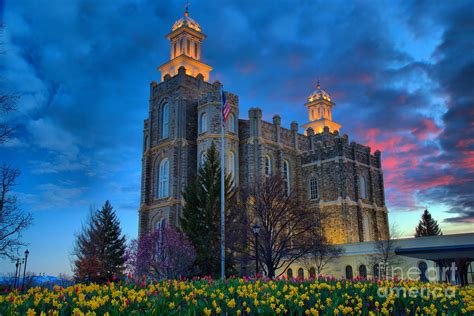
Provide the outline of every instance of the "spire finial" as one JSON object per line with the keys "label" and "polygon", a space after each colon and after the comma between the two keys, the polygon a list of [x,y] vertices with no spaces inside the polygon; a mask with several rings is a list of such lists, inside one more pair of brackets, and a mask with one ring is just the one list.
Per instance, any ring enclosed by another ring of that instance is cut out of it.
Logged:
{"label": "spire finial", "polygon": [[189,0],[186,2],[185,9],[186,7],[184,15],[186,17],[190,16],[189,15]]}
{"label": "spire finial", "polygon": [[316,88],[319,89],[320,89],[320,80],[318,76],[317,83],[317,84]]}

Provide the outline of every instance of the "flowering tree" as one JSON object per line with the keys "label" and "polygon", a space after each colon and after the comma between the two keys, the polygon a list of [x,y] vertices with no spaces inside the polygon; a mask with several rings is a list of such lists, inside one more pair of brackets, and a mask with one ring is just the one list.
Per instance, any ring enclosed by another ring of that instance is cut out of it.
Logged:
{"label": "flowering tree", "polygon": [[194,248],[186,235],[182,232],[166,224],[161,230],[156,230],[144,235],[138,240],[133,240],[130,244],[127,251],[127,268],[128,272],[135,276],[146,275],[151,275],[158,278],[173,278],[187,274],[195,259],[196,253]]}

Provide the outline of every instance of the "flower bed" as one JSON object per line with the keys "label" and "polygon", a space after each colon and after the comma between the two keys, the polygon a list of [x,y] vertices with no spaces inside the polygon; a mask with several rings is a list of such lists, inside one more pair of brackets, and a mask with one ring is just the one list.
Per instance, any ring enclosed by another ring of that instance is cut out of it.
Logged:
{"label": "flower bed", "polygon": [[434,284],[411,281],[371,281],[359,280],[349,281],[329,279],[309,280],[275,280],[235,278],[224,281],[205,279],[189,281],[168,280],[157,282],[118,282],[101,285],[93,284],[88,285],[80,284],[64,288],[56,286],[52,289],[37,287],[29,289],[26,293],[8,292],[0,295],[0,315],[7,315],[131,315],[216,315],[224,313],[230,315],[282,314],[289,315],[331,315],[358,314],[362,315],[409,314],[435,314],[455,315],[472,314],[474,310],[474,289],[469,287],[465,288],[453,287],[447,284]]}

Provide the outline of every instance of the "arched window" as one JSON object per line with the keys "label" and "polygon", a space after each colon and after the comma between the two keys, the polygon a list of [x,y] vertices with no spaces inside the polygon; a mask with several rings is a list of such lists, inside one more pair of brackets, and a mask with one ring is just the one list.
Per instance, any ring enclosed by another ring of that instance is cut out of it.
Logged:
{"label": "arched window", "polygon": [[167,158],[166,158],[161,161],[159,168],[158,183],[158,197],[161,198],[169,196],[169,162]]}
{"label": "arched window", "polygon": [[471,262],[468,267],[468,282],[469,284],[474,283],[474,262]]}
{"label": "arched window", "polygon": [[285,181],[286,191],[289,196],[290,192],[290,169],[289,162],[285,160],[283,166],[283,176]]}
{"label": "arched window", "polygon": [[369,219],[368,215],[364,215],[363,218],[363,231],[364,241],[370,241],[370,226]]}
{"label": "arched window", "polygon": [[167,138],[169,135],[169,108],[168,104],[164,104],[162,107],[161,115],[162,117],[162,123],[161,138]]}
{"label": "arched window", "polygon": [[318,197],[318,192],[317,181],[316,177],[312,177],[310,180],[309,187],[310,195],[310,199],[313,200],[317,199]]}
{"label": "arched window", "polygon": [[228,130],[232,132],[235,132],[235,122],[234,115],[232,114],[230,114],[227,119],[228,125]]}
{"label": "arched window", "polygon": [[156,230],[160,231],[164,229],[165,224],[165,220],[164,218],[160,220],[159,220],[156,225]]}
{"label": "arched window", "polygon": [[425,282],[429,281],[426,275],[426,274],[428,267],[425,261],[420,261],[418,264],[418,268],[420,271],[420,281]]}
{"label": "arched window", "polygon": [[234,179],[236,171],[235,168],[236,164],[235,163],[235,156],[233,152],[231,150],[228,155],[228,171],[230,174],[232,179]]}
{"label": "arched window", "polygon": [[304,277],[304,272],[303,268],[299,268],[298,271],[298,278],[303,279]]}
{"label": "arched window", "polygon": [[316,277],[316,271],[314,267],[312,267],[309,269],[309,273],[310,277]]}
{"label": "arched window", "polygon": [[347,267],[346,265],[345,271],[346,279],[353,279],[353,271],[352,266],[348,265]]}
{"label": "arched window", "polygon": [[290,268],[288,269],[287,270],[287,278],[289,279],[293,278],[293,272],[291,268]]}
{"label": "arched window", "polygon": [[360,265],[359,268],[359,276],[365,279],[367,278],[367,269],[365,265]]}
{"label": "arched window", "polygon": [[201,133],[206,132],[208,128],[208,124],[207,115],[206,113],[202,113],[201,115],[200,122],[200,131]]}
{"label": "arched window", "polygon": [[271,160],[270,156],[266,155],[268,156],[265,156],[265,176],[269,177],[271,174]]}
{"label": "arched window", "polygon": [[360,180],[361,190],[361,197],[363,198],[367,198],[367,185],[365,176],[361,176]]}
{"label": "arched window", "polygon": [[158,247],[161,247],[163,240],[163,234],[166,222],[164,218],[163,217],[156,225],[156,229],[159,233],[159,240]]}
{"label": "arched window", "polygon": [[373,265],[373,275],[374,279],[379,279],[381,274],[381,268],[379,264],[377,263]]}

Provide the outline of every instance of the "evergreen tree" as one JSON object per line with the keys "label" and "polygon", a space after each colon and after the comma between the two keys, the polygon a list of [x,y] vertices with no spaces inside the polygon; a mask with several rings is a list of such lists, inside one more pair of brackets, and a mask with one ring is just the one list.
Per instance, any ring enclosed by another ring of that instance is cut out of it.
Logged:
{"label": "evergreen tree", "polygon": [[[219,154],[213,142],[206,154],[206,160],[200,168],[195,181],[187,187],[183,193],[183,197],[185,201],[182,216],[180,220],[183,231],[191,241],[196,250],[196,255],[195,266],[197,274],[218,276],[220,272],[220,196],[221,178],[220,159]],[[227,220],[232,217],[230,208],[231,201],[235,201],[235,190],[233,190],[233,181],[231,175],[227,175],[225,179],[226,200],[226,225],[231,222]],[[232,227],[226,226],[226,272],[229,274],[235,271],[230,271],[232,266],[231,257],[232,252],[227,246],[233,243],[227,237],[232,230]]]}
{"label": "evergreen tree", "polygon": [[416,232],[415,237],[434,236],[442,235],[441,229],[440,229],[436,220],[434,220],[428,210],[425,210],[417,227],[416,228]]}
{"label": "evergreen tree", "polygon": [[115,277],[120,277],[124,271],[126,242],[125,237],[121,232],[120,223],[109,201],[106,201],[102,209],[92,213],[88,224],[83,228],[83,232],[77,237],[75,248],[75,253],[74,270],[76,279],[80,281],[95,282],[99,283],[108,281]]}

